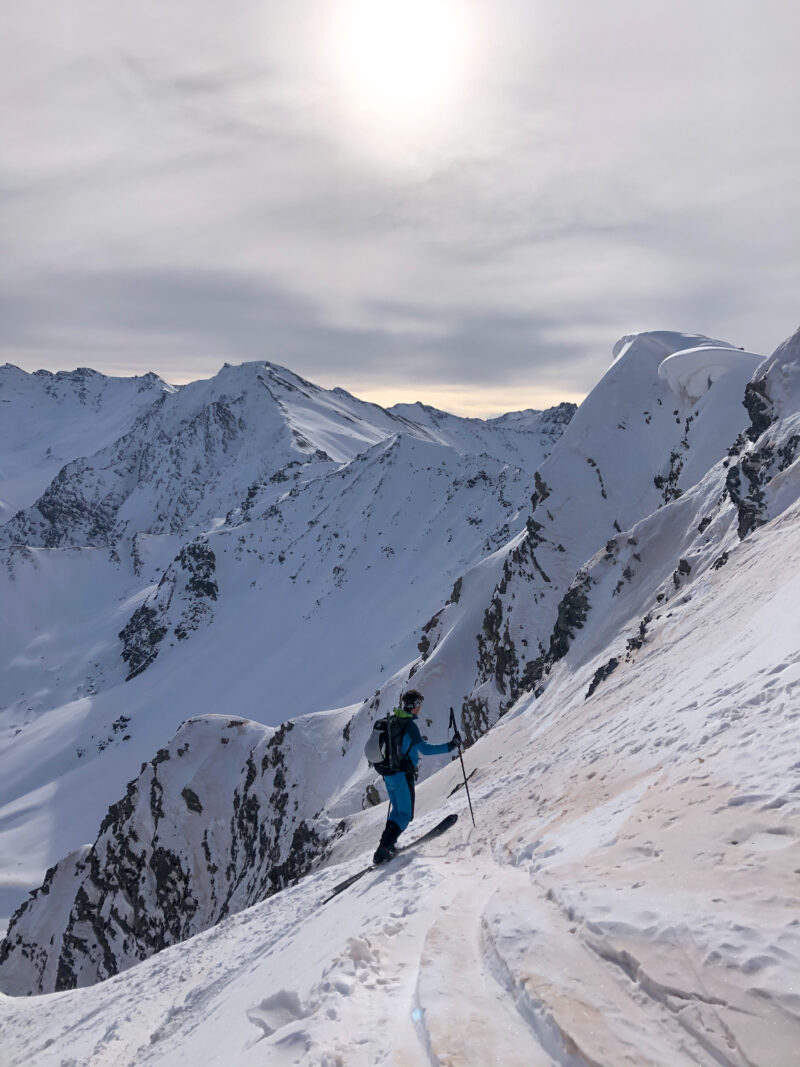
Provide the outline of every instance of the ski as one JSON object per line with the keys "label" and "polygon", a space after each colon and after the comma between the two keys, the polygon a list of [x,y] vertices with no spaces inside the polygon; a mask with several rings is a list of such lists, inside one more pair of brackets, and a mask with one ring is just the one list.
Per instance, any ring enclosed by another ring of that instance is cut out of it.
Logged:
{"label": "ski", "polygon": [[[397,849],[396,855],[403,853],[443,833],[455,824],[458,818],[457,814],[450,814],[443,819],[429,831],[413,841]],[[371,872],[387,866],[387,864],[372,864],[333,887],[331,893],[321,904],[325,904],[366,875]]]}

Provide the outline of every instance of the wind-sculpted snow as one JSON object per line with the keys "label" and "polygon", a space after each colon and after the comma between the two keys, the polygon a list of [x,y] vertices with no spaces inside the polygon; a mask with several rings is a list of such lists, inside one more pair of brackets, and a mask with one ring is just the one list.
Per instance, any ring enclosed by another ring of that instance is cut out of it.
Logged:
{"label": "wind-sculpted snow", "polygon": [[[494,557],[494,587],[482,604],[451,605],[440,615],[428,636],[431,648],[417,678],[425,685],[431,672],[434,685],[440,644],[445,634],[451,647],[456,629],[465,643],[476,633],[475,652],[459,679],[462,694],[462,721],[468,737],[480,733],[540,678],[547,665],[560,658],[577,630],[583,627],[587,593],[592,580],[583,569],[602,547],[695,486],[715,463],[720,461],[749,419],[741,400],[755,359],[731,358],[727,369],[698,400],[677,396],[658,371],[675,352],[715,344],[705,338],[661,332],[624,338],[615,349],[616,359],[575,416],[536,475],[526,532]],[[442,657],[446,663],[450,652],[442,647]],[[448,684],[452,692],[453,674],[448,671]]]}
{"label": "wind-sculpted snow", "polygon": [[726,346],[708,344],[674,353],[661,363],[658,370],[659,378],[665,379],[677,397],[690,403],[705,395],[715,382],[732,371],[752,374],[763,362],[765,357]]}

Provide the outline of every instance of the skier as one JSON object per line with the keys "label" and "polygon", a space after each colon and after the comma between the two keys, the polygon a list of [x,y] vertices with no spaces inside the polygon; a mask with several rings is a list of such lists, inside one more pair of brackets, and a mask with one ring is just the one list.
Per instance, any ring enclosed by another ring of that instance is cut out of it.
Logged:
{"label": "skier", "polygon": [[390,804],[386,825],[373,858],[373,864],[385,863],[394,856],[397,839],[414,817],[415,785],[419,755],[435,755],[450,752],[461,745],[461,738],[456,730],[451,741],[440,744],[431,744],[423,739],[416,721],[424,698],[417,690],[410,690],[403,694],[400,707],[394,709],[394,715],[403,722],[404,730],[401,745],[403,757],[399,772],[384,777]]}

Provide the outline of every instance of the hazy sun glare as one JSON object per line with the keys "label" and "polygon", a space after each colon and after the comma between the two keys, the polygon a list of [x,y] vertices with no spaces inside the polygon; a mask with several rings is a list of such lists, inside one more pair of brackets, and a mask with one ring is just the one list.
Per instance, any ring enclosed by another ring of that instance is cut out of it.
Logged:
{"label": "hazy sun glare", "polygon": [[423,140],[443,127],[453,116],[461,88],[466,80],[471,38],[466,0],[349,0],[340,10],[330,43],[348,119],[356,125],[360,133],[385,150],[391,146],[393,138]]}

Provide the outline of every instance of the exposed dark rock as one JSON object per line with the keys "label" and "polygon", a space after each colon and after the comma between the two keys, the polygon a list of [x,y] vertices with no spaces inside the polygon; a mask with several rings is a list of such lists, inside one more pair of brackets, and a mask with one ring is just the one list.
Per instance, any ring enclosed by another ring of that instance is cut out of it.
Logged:
{"label": "exposed dark rock", "polygon": [[441,609],[421,627],[422,632],[422,636],[417,646],[423,662],[427,659],[431,646],[431,641],[428,635],[437,627],[441,616],[444,609]]}
{"label": "exposed dark rock", "polygon": [[559,605],[557,619],[550,640],[549,654],[554,662],[565,655],[576,631],[584,626],[589,609],[588,592],[594,582],[586,571],[579,571]]}
{"label": "exposed dark rock", "polygon": [[559,603],[556,621],[551,634],[547,651],[542,651],[539,656],[527,663],[522,674],[521,685],[522,689],[533,690],[537,696],[541,691],[538,685],[555,663],[565,656],[575,636],[576,631],[582,628],[586,621],[590,607],[588,593],[594,583],[593,579],[587,572],[580,570],[573,580],[565,595]]}
{"label": "exposed dark rock", "polygon": [[198,814],[202,814],[203,808],[202,804],[197,794],[192,789],[187,786],[180,792],[185,802],[188,809]]}
{"label": "exposed dark rock", "polygon": [[633,637],[628,639],[626,643],[626,648],[627,652],[626,659],[630,661],[633,653],[640,650],[646,642],[647,636],[647,630],[652,620],[652,614],[649,614],[640,621],[637,634]]}
{"label": "exposed dark rock", "polygon": [[676,588],[680,585],[682,578],[689,575],[691,572],[691,566],[686,559],[681,558],[676,569],[673,573],[673,583]]}
{"label": "exposed dark rock", "polygon": [[464,701],[462,705],[459,728],[465,747],[469,747],[489,730],[491,723],[491,718],[487,702],[480,698],[469,698]]}
{"label": "exposed dark rock", "polygon": [[595,672],[589,687],[585,695],[584,699],[591,697],[601,683],[607,679],[616,669],[620,661],[615,657],[611,657],[607,663],[599,667]]}
{"label": "exposed dark rock", "polygon": [[125,681],[130,681],[148,667],[158,655],[158,646],[168,632],[167,627],[162,624],[156,609],[145,603],[135,610],[131,618],[118,636],[123,643],[121,655],[124,662],[128,663],[129,671]]}
{"label": "exposed dark rock", "polygon": [[738,464],[731,465],[727,471],[725,487],[738,513],[738,538],[743,539],[765,522],[764,513],[765,502],[764,487],[769,478],[769,469],[774,458],[773,450],[766,446],[759,451],[745,454]]}
{"label": "exposed dark rock", "polygon": [[180,640],[185,640],[190,634],[211,619],[212,611],[209,602],[217,600],[219,591],[215,577],[216,557],[206,540],[199,538],[184,546],[164,573],[154,594],[138,607],[119,635],[123,645],[121,655],[129,670],[126,680],[131,680],[150,666],[159,654],[159,647],[167,635],[175,617],[174,634]]}
{"label": "exposed dark rock", "polygon": [[[169,748],[160,750],[128,787],[125,796],[110,808],[95,843],[73,870],[66,860],[52,869],[42,887],[14,917],[0,954],[0,966],[15,966],[17,975],[27,975],[27,993],[68,989],[108,977],[262,899],[301,877],[321,858],[333,838],[344,831],[344,824],[317,826],[313,816],[289,801],[298,767],[305,763],[287,752],[294,726],[290,722],[274,732],[239,719],[222,726],[212,720],[189,720]],[[225,803],[218,783],[225,780],[224,765],[218,765],[212,793],[205,795],[200,777],[186,781],[187,761],[172,758],[179,750],[209,751],[220,730],[231,731],[225,739],[237,743],[228,754],[215,757],[243,769],[240,777],[233,776],[227,830],[217,820],[206,826],[198,817]],[[35,946],[41,957],[32,958],[30,929],[40,930],[55,921],[50,942]],[[49,913],[50,885],[60,876],[62,901]],[[65,926],[58,930],[64,891],[74,893]]]}
{"label": "exposed dark rock", "polygon": [[772,402],[766,393],[766,383],[761,380],[747,382],[743,402],[750,418],[750,425],[745,432],[751,442],[755,442],[772,424],[775,419]]}

